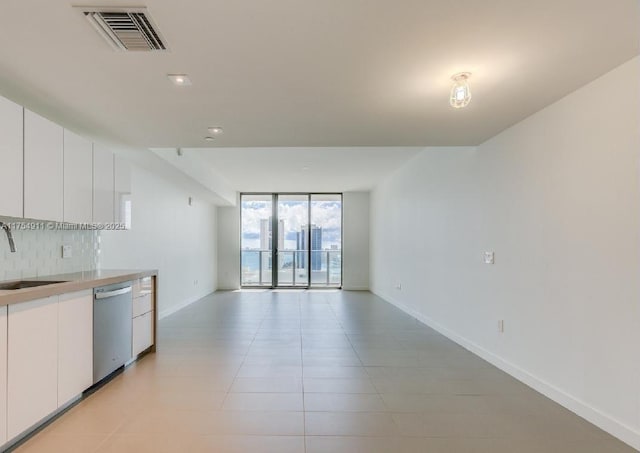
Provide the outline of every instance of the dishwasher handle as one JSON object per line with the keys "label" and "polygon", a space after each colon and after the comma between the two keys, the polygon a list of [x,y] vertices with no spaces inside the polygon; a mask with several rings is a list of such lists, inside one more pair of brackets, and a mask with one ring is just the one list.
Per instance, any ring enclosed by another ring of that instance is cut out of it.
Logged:
{"label": "dishwasher handle", "polygon": [[120,289],[108,291],[96,291],[95,295],[95,299],[97,300],[104,299],[121,295],[126,294],[132,291],[132,287],[128,286]]}

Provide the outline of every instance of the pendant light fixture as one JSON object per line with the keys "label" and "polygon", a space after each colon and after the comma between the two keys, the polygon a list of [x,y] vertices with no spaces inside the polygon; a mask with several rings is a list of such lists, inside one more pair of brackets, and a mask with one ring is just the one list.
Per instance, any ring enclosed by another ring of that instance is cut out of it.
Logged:
{"label": "pendant light fixture", "polygon": [[455,108],[462,108],[467,106],[471,99],[471,92],[468,84],[468,80],[471,75],[472,74],[468,72],[454,74],[451,78],[454,82],[451,90],[450,101],[450,105]]}

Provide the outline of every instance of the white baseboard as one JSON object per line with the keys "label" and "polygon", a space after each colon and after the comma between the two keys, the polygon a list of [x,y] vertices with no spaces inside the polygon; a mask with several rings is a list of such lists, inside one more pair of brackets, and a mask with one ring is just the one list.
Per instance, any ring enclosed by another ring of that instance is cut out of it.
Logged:
{"label": "white baseboard", "polygon": [[348,291],[369,291],[369,287],[367,286],[343,286],[342,289]]}
{"label": "white baseboard", "polygon": [[621,422],[609,415],[569,394],[546,381],[517,366],[440,324],[432,319],[401,303],[380,291],[372,289],[371,292],[428,326],[520,381],[612,435],[636,449],[640,451],[640,431]]}
{"label": "white baseboard", "polygon": [[158,311],[158,320],[162,319],[190,305],[208,295],[216,291],[212,290],[201,295],[197,295],[183,300],[176,304],[164,310]]}

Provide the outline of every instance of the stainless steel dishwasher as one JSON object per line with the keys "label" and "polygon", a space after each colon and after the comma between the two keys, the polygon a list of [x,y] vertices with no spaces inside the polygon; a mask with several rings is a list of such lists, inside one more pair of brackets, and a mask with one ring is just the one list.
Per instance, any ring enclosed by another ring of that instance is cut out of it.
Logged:
{"label": "stainless steel dishwasher", "polygon": [[124,282],[94,289],[93,338],[93,382],[96,383],[116,370],[130,360],[132,356],[132,282]]}

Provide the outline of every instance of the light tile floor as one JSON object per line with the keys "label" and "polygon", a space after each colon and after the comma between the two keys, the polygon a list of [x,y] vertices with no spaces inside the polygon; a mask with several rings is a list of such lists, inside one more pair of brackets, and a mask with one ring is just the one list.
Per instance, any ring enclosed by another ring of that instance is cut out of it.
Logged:
{"label": "light tile floor", "polygon": [[215,293],[159,322],[159,351],[143,358],[97,392],[88,397],[18,449],[22,452],[137,452],[278,452],[319,452],[538,453],[569,452],[594,453],[635,451],[368,292],[326,291],[245,291]]}

